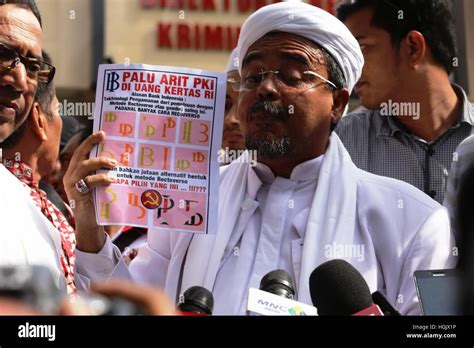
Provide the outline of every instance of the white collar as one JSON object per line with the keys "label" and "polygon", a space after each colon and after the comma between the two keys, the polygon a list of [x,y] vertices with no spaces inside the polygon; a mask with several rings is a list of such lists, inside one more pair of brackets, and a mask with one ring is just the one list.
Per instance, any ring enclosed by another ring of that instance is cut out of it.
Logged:
{"label": "white collar", "polygon": [[[288,180],[295,181],[314,181],[318,179],[319,173],[322,163],[324,159],[324,153],[323,155],[301,163],[296,166],[293,170]],[[267,184],[271,184],[275,180],[275,176],[270,168],[266,165],[262,163],[257,163],[253,170],[257,175],[261,182]]]}

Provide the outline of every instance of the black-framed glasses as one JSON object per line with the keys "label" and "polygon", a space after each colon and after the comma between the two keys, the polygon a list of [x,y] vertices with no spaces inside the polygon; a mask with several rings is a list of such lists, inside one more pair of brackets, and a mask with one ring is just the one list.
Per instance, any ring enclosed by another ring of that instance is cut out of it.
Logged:
{"label": "black-framed glasses", "polygon": [[0,73],[7,70],[14,69],[20,62],[25,66],[27,74],[29,77],[43,83],[48,83],[52,81],[54,77],[56,69],[53,65],[47,63],[36,58],[30,57],[26,57],[21,55],[15,50],[4,43],[0,43]]}
{"label": "black-framed glasses", "polygon": [[338,89],[335,84],[314,71],[308,70],[300,73],[296,71],[288,71],[270,70],[264,71],[262,70],[255,73],[250,73],[240,81],[239,92],[251,91],[257,89],[270,73],[273,75],[273,79],[279,89],[285,88],[296,89],[309,89],[315,87],[317,84],[316,80],[319,79],[333,88]]}

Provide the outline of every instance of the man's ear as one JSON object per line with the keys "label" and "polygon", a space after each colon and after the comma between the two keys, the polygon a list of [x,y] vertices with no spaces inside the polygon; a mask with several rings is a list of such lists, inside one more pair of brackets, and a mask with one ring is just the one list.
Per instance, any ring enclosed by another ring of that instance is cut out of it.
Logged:
{"label": "man's ear", "polygon": [[426,41],[423,35],[419,31],[411,30],[407,35],[404,41],[406,51],[407,55],[408,63],[412,68],[420,64],[426,56],[427,52],[427,46]]}
{"label": "man's ear", "polygon": [[46,123],[47,121],[44,114],[41,112],[40,107],[38,103],[34,103],[34,104],[30,113],[30,126],[33,133],[43,142],[47,140]]}
{"label": "man's ear", "polygon": [[348,103],[350,97],[349,92],[347,88],[343,88],[343,89],[336,90],[332,92],[333,94],[333,103],[331,113],[331,122],[334,126],[338,123],[342,116]]}

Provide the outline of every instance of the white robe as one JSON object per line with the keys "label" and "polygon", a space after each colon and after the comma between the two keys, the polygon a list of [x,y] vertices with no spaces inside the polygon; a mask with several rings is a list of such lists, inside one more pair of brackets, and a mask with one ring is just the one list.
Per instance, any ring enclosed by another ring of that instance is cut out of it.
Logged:
{"label": "white robe", "polygon": [[59,233],[46,217],[40,211],[21,182],[7,170],[4,166],[0,164],[0,266],[18,266],[41,265],[47,267],[51,272],[55,285],[62,294],[66,295],[66,281],[60,266],[61,242]]}
{"label": "white robe", "polygon": [[[248,172],[249,176],[246,197],[241,206],[242,209],[231,237],[228,241],[214,287],[214,314],[237,313],[245,313],[248,301],[247,294],[250,287],[259,288],[261,280],[267,273],[276,269],[282,269],[288,272],[294,279],[298,279],[301,259],[301,246],[303,242],[311,205],[317,185],[318,175],[325,156],[321,156],[301,163],[294,168],[289,178],[275,177],[270,168],[259,162],[254,169]],[[226,274],[236,274],[232,279],[224,276]],[[228,298],[243,299],[230,302]]]}
{"label": "white robe", "polygon": [[[412,273],[417,270],[440,269],[454,266],[453,241],[450,233],[448,216],[444,208],[417,189],[403,182],[367,173],[355,167],[337,135],[333,132],[319,172],[318,182],[307,221],[299,222],[297,229],[304,229],[304,238],[295,241],[292,251],[299,301],[310,304],[309,276],[318,265],[332,258],[344,258],[361,272],[372,291],[381,290],[402,314],[420,314]],[[173,299],[177,299],[180,293],[194,285],[204,286],[211,291],[215,290],[216,276],[222,277],[221,283],[240,277],[247,279],[249,275],[236,273],[228,274],[219,273],[223,258],[235,240],[234,234],[242,227],[235,225],[243,211],[255,177],[248,163],[235,162],[221,169],[219,208],[219,229],[215,235],[197,235],[152,231],[148,232],[148,243],[142,248],[128,270],[120,259],[120,253],[111,245],[109,239],[100,254],[77,253],[78,271],[93,280],[102,280],[111,276],[130,277],[137,281],[154,284],[164,288]],[[335,255],[327,255],[326,246],[337,245],[357,245],[365,247],[362,260]],[[228,310],[216,308],[217,312],[229,314],[246,314],[243,310]],[[242,298],[228,298],[228,301],[243,302]],[[227,293],[214,293],[215,296],[227,296]]]}

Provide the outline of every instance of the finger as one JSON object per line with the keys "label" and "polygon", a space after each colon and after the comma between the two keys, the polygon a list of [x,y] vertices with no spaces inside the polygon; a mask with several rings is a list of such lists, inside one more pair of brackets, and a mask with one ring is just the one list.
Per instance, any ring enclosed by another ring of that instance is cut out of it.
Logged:
{"label": "finger", "polygon": [[105,296],[112,297],[121,297],[133,302],[147,310],[148,314],[153,315],[172,315],[176,314],[175,307],[169,299],[164,293],[164,292],[158,289],[134,284],[129,282],[121,281],[115,281],[111,280],[106,283],[96,284],[92,284],[92,290]]}
{"label": "finger", "polygon": [[84,182],[85,181],[87,186],[91,189],[96,188],[94,187],[108,186],[114,182],[114,178],[110,177],[106,174],[98,174],[94,175],[91,175],[84,178]]}
{"label": "finger", "polygon": [[71,162],[78,162],[87,159],[89,156],[89,154],[95,145],[105,140],[105,132],[101,131],[95,133],[90,136],[80,145],[79,146],[74,153],[71,159]]}
{"label": "finger", "polygon": [[72,174],[71,181],[76,181],[96,172],[98,170],[102,168],[107,168],[111,169],[117,165],[117,161],[103,157],[99,157],[97,158],[93,158],[85,160],[80,163],[76,169]]}

